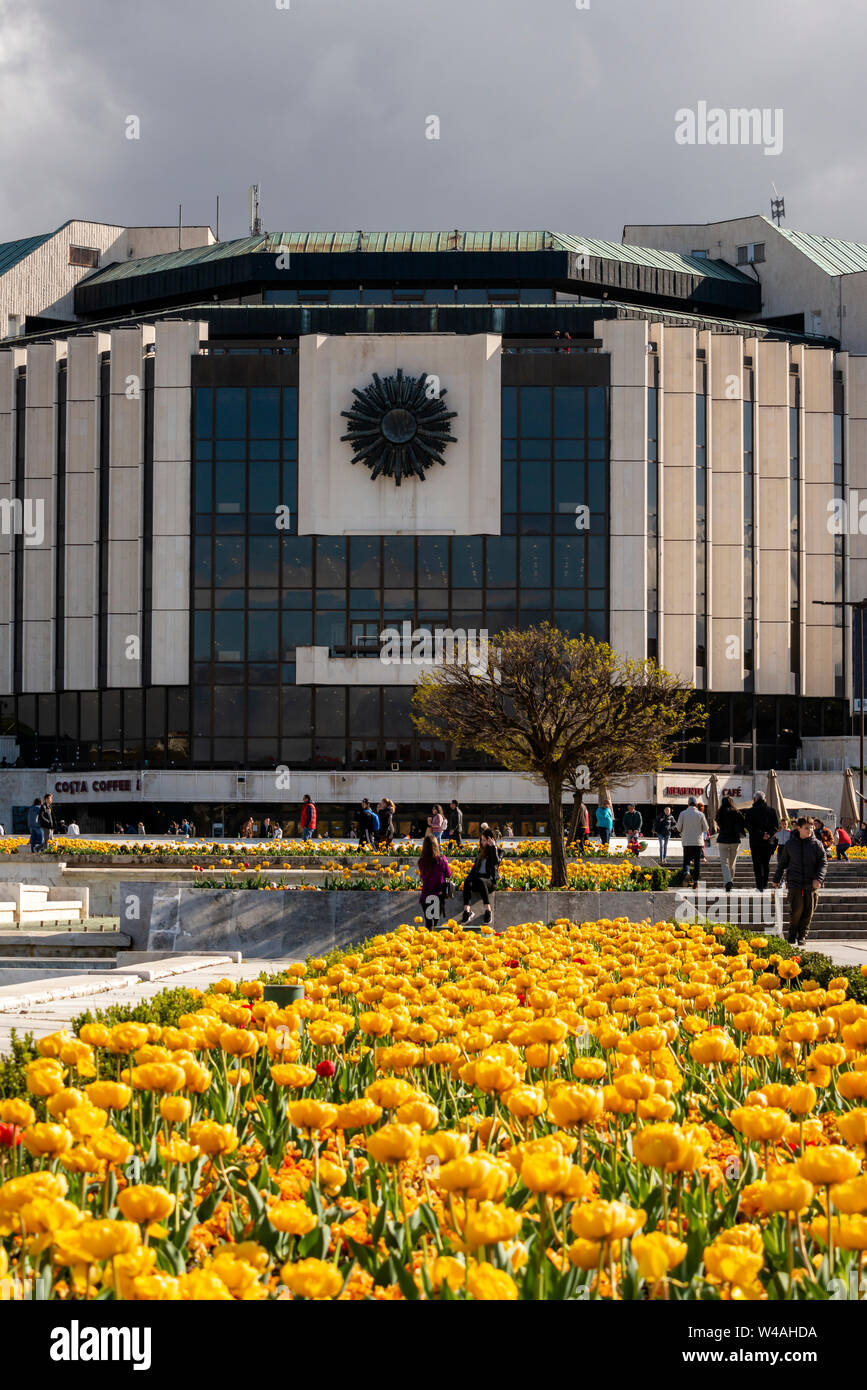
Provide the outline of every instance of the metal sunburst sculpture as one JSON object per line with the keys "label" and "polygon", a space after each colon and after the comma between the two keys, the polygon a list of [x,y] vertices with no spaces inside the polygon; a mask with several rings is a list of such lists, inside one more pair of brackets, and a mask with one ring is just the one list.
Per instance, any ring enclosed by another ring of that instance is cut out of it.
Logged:
{"label": "metal sunburst sculpture", "polygon": [[431,378],[424,373],[417,378],[404,376],[401,368],[395,375],[383,378],[374,373],[372,383],[363,390],[353,389],[356,401],[351,410],[341,412],[349,421],[349,432],[340,438],[350,443],[354,451],[353,463],[362,462],[370,469],[373,480],[381,475],[393,477],[398,488],[404,478],[418,477],[422,482],[434,462],[444,463],[443,454],[447,443],[458,441],[449,432],[449,422],[458,412],[447,411],[443,402],[446,391],[441,389],[432,398],[428,393]]}

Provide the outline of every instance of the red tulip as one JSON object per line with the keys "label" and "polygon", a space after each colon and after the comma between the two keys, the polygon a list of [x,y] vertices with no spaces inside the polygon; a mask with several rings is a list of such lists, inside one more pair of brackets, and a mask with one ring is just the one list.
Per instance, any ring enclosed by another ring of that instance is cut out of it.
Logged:
{"label": "red tulip", "polygon": [[20,1127],[11,1123],[0,1123],[0,1146],[10,1148],[19,1145],[21,1141],[20,1132]]}
{"label": "red tulip", "polygon": [[335,1075],[336,1069],[334,1062],[329,1059],[324,1059],[316,1066],[315,1070],[318,1076],[322,1078],[330,1078]]}

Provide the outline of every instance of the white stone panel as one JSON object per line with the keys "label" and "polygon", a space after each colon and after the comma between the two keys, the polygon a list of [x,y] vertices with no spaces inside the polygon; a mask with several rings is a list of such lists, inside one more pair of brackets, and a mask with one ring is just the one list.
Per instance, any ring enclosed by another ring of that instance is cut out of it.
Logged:
{"label": "white stone panel", "polygon": [[[340,337],[305,335],[300,341],[298,530],[300,534],[460,534],[500,534],[501,429],[500,392],[501,339],[496,335],[482,334],[465,337],[441,335],[363,335]],[[374,374],[393,375],[400,367],[407,376],[431,375],[439,377],[447,408],[458,412],[450,430],[458,442],[446,446],[444,466],[434,464],[424,480],[406,479],[398,489],[392,478],[373,479],[363,463],[352,465],[352,448],[340,439],[349,426],[341,413],[353,405],[353,389],[365,389]]]}

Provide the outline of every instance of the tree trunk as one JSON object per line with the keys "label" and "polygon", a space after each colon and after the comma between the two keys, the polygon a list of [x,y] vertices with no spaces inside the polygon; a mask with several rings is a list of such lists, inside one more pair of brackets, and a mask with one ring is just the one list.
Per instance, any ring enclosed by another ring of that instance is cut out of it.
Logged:
{"label": "tree trunk", "polygon": [[573,795],[573,799],[567,843],[571,844],[574,843],[577,832],[580,809],[583,803],[583,790],[578,790]]}
{"label": "tree trunk", "polygon": [[567,887],[566,859],[563,832],[562,781],[548,783],[549,808],[548,814],[551,836],[551,889]]}

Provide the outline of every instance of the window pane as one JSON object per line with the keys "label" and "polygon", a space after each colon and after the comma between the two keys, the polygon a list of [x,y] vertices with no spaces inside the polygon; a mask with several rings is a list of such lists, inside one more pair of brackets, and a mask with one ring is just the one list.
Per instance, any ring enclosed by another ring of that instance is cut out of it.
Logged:
{"label": "window pane", "polygon": [[243,438],[246,433],[246,392],[244,388],[222,388],[216,388],[216,436],[226,439]]}
{"label": "window pane", "polygon": [[504,438],[514,438],[517,433],[517,387],[505,387],[502,391],[502,434]]}
{"label": "window pane", "polygon": [[276,510],[280,502],[280,463],[260,461],[249,464],[249,510],[254,513],[269,514],[276,520]]}
{"label": "window pane", "polygon": [[316,732],[324,737],[341,739],[345,736],[346,688],[317,688],[315,700],[316,716],[315,722]]}
{"label": "window pane", "polygon": [[523,437],[537,438],[551,436],[551,390],[547,387],[520,387],[520,432]]}
{"label": "window pane", "polygon": [[243,659],[244,637],[244,613],[239,611],[214,613],[214,653],[216,661],[238,662]]}
{"label": "window pane", "polygon": [[381,580],[380,549],[380,540],[352,537],[350,541],[350,582],[352,587],[379,587]]}
{"label": "window pane", "polygon": [[248,690],[248,731],[258,735],[269,735],[276,738],[278,714],[278,691],[276,687],[268,686],[251,686]]}
{"label": "window pane", "polygon": [[250,393],[250,427],[249,431],[251,438],[278,438],[280,434],[279,412],[280,402],[280,392],[278,387],[272,388],[251,388]]}
{"label": "window pane", "polygon": [[559,437],[584,437],[584,414],[585,392],[583,387],[559,387],[554,389],[554,433]]}
{"label": "window pane", "polygon": [[482,542],[480,538],[455,538],[452,543],[453,565],[452,583],[456,587],[477,591],[482,588],[483,580],[482,557]]}
{"label": "window pane", "polygon": [[246,468],[235,461],[217,461],[214,467],[215,490],[215,510],[220,513],[239,513],[244,511],[246,502]]}
{"label": "window pane", "polygon": [[282,583],[285,588],[312,588],[312,537],[289,537],[284,534],[281,545],[282,557]]}
{"label": "window pane", "polygon": [[557,588],[576,588],[585,584],[585,561],[586,543],[583,537],[577,536],[573,538],[555,538],[555,566],[554,581]]}
{"label": "window pane", "polygon": [[[551,580],[550,570],[551,560],[551,545],[548,539],[523,537],[520,543],[520,583],[523,588],[549,588]],[[523,598],[522,603],[527,601]]]}
{"label": "window pane", "polygon": [[279,542],[277,536],[251,536],[248,541],[249,549],[249,583],[251,587],[276,587],[279,583]]}
{"label": "window pane", "polygon": [[490,587],[510,587],[514,585],[516,556],[515,541],[514,537],[489,537],[487,541],[487,582]]}
{"label": "window pane", "polygon": [[448,540],[444,538],[433,538],[425,537],[418,540],[418,579],[419,587],[447,587],[449,582],[448,563]]}
{"label": "window pane", "polygon": [[349,688],[349,729],[350,737],[376,735],[379,731],[379,691],[377,687],[365,688]]}
{"label": "window pane", "polygon": [[606,389],[602,387],[592,387],[587,389],[587,401],[588,423],[587,433],[590,438],[600,439],[605,437],[605,407]]}
{"label": "window pane", "polygon": [[291,650],[300,645],[306,646],[312,644],[312,613],[300,611],[284,611],[282,615],[282,628],[283,660],[291,659]]}
{"label": "window pane", "polygon": [[194,619],[194,661],[208,662],[211,658],[211,614],[207,611],[195,612]]}
{"label": "window pane", "polygon": [[211,388],[196,388],[196,438],[211,438],[213,431],[212,425],[213,395]]}
{"label": "window pane", "polygon": [[384,540],[384,584],[395,588],[414,586],[414,543],[411,537],[390,538]]}
{"label": "window pane", "polygon": [[215,538],[214,582],[217,587],[241,587],[244,582],[245,542],[243,538],[225,536]]}
{"label": "window pane", "polygon": [[276,661],[278,657],[278,616],[276,612],[266,612],[259,611],[248,614],[247,633],[247,661]]}
{"label": "window pane", "polygon": [[245,692],[243,686],[214,686],[214,726],[223,737],[244,736],[244,700]]}
{"label": "window pane", "polygon": [[521,511],[533,513],[549,513],[551,505],[551,465],[549,461],[532,460],[522,457],[521,465],[520,486]]}
{"label": "window pane", "polygon": [[311,690],[307,687],[284,687],[281,694],[282,708],[282,737],[310,735],[311,730]]}

